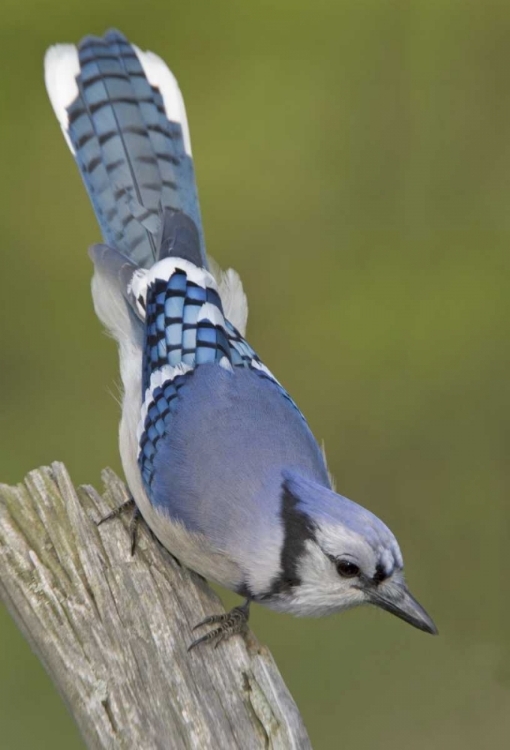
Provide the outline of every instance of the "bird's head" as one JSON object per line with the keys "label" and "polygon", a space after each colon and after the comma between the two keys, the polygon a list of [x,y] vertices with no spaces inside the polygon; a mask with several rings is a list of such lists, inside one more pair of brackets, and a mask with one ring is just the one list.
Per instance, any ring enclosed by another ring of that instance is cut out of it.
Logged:
{"label": "bird's head", "polygon": [[278,593],[273,606],[297,615],[321,616],[363,604],[372,604],[388,611],[425,632],[436,634],[437,630],[431,618],[409,592],[404,581],[402,554],[394,535],[382,521],[369,511],[328,488],[289,471],[283,478],[281,515],[284,528],[284,539],[281,556],[281,573],[274,583],[274,591]]}

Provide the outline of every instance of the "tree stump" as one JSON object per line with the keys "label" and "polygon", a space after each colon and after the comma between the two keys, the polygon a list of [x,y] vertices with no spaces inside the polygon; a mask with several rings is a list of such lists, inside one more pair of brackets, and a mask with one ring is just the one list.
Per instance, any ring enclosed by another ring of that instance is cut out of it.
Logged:
{"label": "tree stump", "polygon": [[220,601],[200,577],[179,565],[142,524],[135,555],[131,556],[127,519],[116,519],[97,527],[97,521],[129,498],[125,486],[110,469],[102,472],[106,490],[103,497],[88,485],[75,489],[63,464],[57,463],[30,472],[23,483],[15,487],[0,485],[0,596],[52,678],[77,723],[87,747],[114,750],[213,750],[306,749],[311,747],[300,714],[279,673],[271,654],[249,633],[245,640],[237,635],[216,649],[205,646],[186,652],[192,637],[192,627],[206,616],[223,610]]}

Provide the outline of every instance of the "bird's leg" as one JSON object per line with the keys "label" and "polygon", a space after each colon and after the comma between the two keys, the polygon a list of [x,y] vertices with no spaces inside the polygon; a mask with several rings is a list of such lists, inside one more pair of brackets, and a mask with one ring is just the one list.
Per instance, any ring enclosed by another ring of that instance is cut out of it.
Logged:
{"label": "bird's leg", "polygon": [[218,625],[204,635],[192,642],[188,648],[188,652],[200,644],[214,642],[215,649],[222,641],[236,634],[241,634],[246,631],[249,617],[250,599],[247,599],[243,604],[234,608],[230,612],[223,614],[209,616],[196,625],[193,630],[206,625]]}
{"label": "bird's leg", "polygon": [[134,556],[136,548],[137,540],[137,535],[139,524],[141,518],[141,514],[138,508],[135,503],[130,520],[129,527],[129,531],[131,542],[131,556]]}
{"label": "bird's leg", "polygon": [[132,515],[131,516],[129,526],[129,530],[131,541],[131,555],[134,555],[136,548],[138,523],[141,517],[141,514],[133,498],[131,498],[121,505],[113,510],[104,517],[95,523],[98,526],[105,522],[114,518],[118,517],[126,511],[131,510]]}
{"label": "bird's leg", "polygon": [[[96,523],[97,527],[105,522],[118,517],[127,511],[131,510],[132,513],[129,524],[129,532],[131,540],[131,554],[133,557],[136,550],[139,523],[142,517],[140,512],[133,498],[130,498],[98,521]],[[173,555],[168,549],[167,551],[178,566],[178,567],[182,567],[182,565],[178,558]],[[156,539],[151,529],[149,530],[153,538]],[[198,576],[204,581],[207,580],[201,576]]]}

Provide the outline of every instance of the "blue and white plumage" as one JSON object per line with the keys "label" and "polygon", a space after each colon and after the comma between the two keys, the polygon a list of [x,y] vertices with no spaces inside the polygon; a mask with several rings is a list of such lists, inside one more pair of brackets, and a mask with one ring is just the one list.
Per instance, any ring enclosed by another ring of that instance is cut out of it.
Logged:
{"label": "blue and white plumage", "polygon": [[[427,632],[436,632],[434,624],[405,588],[401,551],[391,531],[375,515],[333,491],[323,455],[298,407],[245,340],[247,304],[239,277],[231,270],[222,275],[206,258],[185,109],[177,82],[161,59],[130,44],[119,32],[110,31],[101,39],[86,37],[79,46],[59,45],[47,51],[46,82],[50,99],[90,195],[106,244],[90,248],[95,267],[92,289],[96,312],[118,343],[124,393],[120,429],[120,452],[128,484],[139,511],[161,542],[187,566],[254,601],[297,615],[323,615],[367,602],[383,607]],[[220,636],[237,629],[228,618],[213,633]]]}

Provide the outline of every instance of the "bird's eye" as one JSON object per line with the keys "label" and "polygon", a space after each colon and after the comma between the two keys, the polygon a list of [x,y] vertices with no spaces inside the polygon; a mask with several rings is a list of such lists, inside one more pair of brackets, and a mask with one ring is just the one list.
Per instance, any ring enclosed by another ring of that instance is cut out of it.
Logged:
{"label": "bird's eye", "polygon": [[360,570],[358,565],[348,560],[343,559],[336,561],[336,568],[339,575],[345,578],[351,578],[356,576],[359,574]]}

